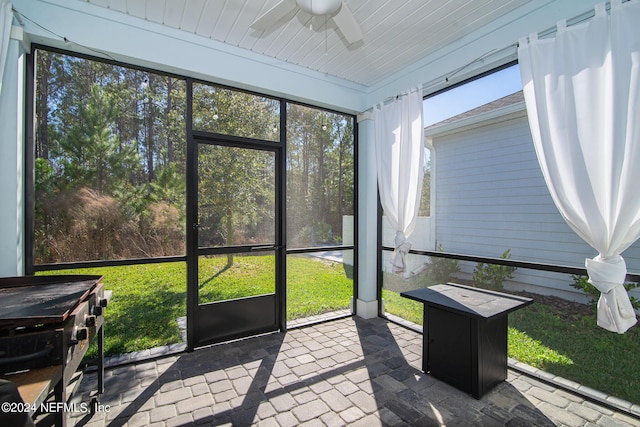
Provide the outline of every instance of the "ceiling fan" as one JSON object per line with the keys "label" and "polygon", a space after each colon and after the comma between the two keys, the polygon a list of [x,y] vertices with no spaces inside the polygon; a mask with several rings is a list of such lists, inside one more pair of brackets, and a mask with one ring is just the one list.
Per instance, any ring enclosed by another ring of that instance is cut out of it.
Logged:
{"label": "ceiling fan", "polygon": [[255,20],[251,25],[252,28],[259,29],[266,29],[272,26],[293,11],[300,9],[314,16],[324,16],[333,19],[339,30],[350,45],[363,39],[363,34],[360,26],[353,16],[351,12],[342,0],[282,0]]}

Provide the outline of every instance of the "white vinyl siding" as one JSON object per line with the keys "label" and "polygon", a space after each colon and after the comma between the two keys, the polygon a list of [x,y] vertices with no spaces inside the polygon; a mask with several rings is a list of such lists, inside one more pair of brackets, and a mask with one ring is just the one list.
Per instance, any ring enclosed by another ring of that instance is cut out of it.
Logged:
{"label": "white vinyl siding", "polygon": [[[534,149],[526,116],[523,111],[518,114],[509,114],[502,119],[476,123],[456,130],[449,127],[445,134],[432,133],[435,162],[435,229],[436,247],[441,244],[446,252],[493,257],[500,257],[505,250],[510,249],[512,259],[571,266],[584,267],[584,259],[598,254],[571,230],[554,206],[541,173]],[[569,298],[581,300],[581,296],[570,286],[571,276],[520,269],[514,274],[514,282],[528,290],[544,293],[554,293]],[[640,272],[640,245],[637,243],[622,254],[630,272]],[[472,273],[475,263],[461,263],[464,272]]]}

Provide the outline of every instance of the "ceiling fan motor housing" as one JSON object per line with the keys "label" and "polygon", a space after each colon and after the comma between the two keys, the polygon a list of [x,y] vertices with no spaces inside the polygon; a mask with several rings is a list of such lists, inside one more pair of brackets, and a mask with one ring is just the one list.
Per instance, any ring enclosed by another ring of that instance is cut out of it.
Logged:
{"label": "ceiling fan motor housing", "polygon": [[318,16],[331,15],[338,11],[342,3],[342,0],[296,0],[298,7],[304,11],[312,15]]}

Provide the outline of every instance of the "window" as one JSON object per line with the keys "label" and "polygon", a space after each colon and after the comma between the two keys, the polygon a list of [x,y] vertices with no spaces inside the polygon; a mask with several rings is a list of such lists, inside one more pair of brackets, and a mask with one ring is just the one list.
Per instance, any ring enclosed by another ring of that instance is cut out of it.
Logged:
{"label": "window", "polygon": [[[518,167],[514,161],[521,163],[526,159],[517,148],[528,143],[521,136],[521,124],[527,120],[522,113],[516,123],[506,122],[504,128],[494,124],[498,133],[491,133],[484,122],[469,126],[463,119],[477,117],[490,108],[498,109],[507,103],[520,100],[518,96],[521,86],[518,65],[513,65],[425,98],[423,105],[425,132],[425,169],[419,214],[413,234],[409,237],[414,251],[439,251],[499,257],[509,247],[502,237],[511,238],[513,232],[506,228],[515,215],[502,214],[509,199],[505,197],[510,192],[505,188],[495,189],[500,182],[525,182],[517,179],[530,175],[526,167],[520,175],[511,173]],[[408,269],[404,277],[392,274],[389,262],[392,252],[384,251],[382,255],[383,283],[383,295],[386,312],[416,322],[420,319],[420,306],[398,296],[399,292],[453,280],[471,280],[475,264],[444,258],[411,253],[406,258]],[[382,220],[383,246],[394,247],[394,234],[387,222]],[[504,229],[490,228],[497,223]],[[534,157],[532,165],[538,167]]]}
{"label": "window", "polygon": [[299,248],[348,244],[353,244],[354,182],[354,146],[353,121],[352,117],[289,103],[287,111],[287,248]]}
{"label": "window", "polygon": [[354,287],[353,274],[355,187],[354,124],[353,117],[289,103],[287,109],[286,181],[287,227],[287,321],[330,312],[335,316],[350,314],[348,310]]}
{"label": "window", "polygon": [[181,255],[185,253],[185,80],[43,50],[37,50],[36,93],[34,264]]}
{"label": "window", "polygon": [[426,97],[423,104],[424,127],[428,127],[508,95],[518,92],[522,89],[518,65],[516,64],[477,79],[443,91],[433,96]]}
{"label": "window", "polygon": [[239,91],[203,84],[194,84],[193,95],[193,129],[226,135],[259,139],[276,142],[280,140],[280,102],[276,100]]}

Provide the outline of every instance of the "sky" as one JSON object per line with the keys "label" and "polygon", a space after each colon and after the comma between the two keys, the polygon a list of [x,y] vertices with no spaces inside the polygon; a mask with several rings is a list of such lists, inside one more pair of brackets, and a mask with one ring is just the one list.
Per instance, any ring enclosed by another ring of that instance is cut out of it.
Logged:
{"label": "sky", "polygon": [[522,89],[518,64],[439,94],[424,101],[423,118],[425,127],[441,121],[518,91]]}

